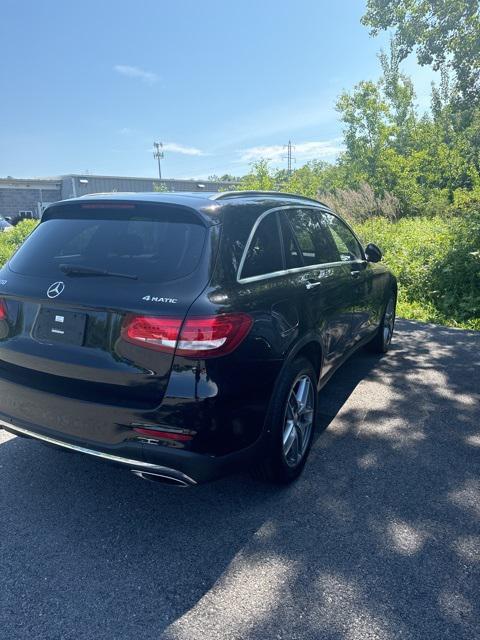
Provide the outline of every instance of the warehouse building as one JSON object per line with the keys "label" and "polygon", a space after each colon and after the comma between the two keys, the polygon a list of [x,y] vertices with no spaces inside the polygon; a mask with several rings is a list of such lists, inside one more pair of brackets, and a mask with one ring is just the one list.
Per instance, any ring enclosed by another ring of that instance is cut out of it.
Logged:
{"label": "warehouse building", "polygon": [[[10,218],[15,221],[22,218],[39,218],[45,207],[52,202],[93,193],[118,192],[146,192],[155,190],[155,186],[160,184],[159,179],[114,176],[86,175],[69,174],[64,176],[49,178],[18,179],[10,177],[0,179],[0,216]],[[162,179],[161,184],[169,191],[217,191],[234,188],[235,183],[229,182],[221,182],[167,179]]]}

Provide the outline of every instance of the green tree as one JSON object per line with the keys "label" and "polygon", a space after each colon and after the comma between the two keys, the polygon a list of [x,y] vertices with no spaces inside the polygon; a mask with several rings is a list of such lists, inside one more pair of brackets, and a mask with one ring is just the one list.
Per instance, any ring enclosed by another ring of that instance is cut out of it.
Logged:
{"label": "green tree", "polygon": [[379,192],[383,191],[385,187],[383,176],[383,154],[389,143],[393,130],[390,108],[382,92],[381,86],[377,83],[370,81],[363,81],[356,85],[352,93],[345,92],[338,98],[337,107],[344,125],[344,137],[346,150],[341,159],[341,163],[347,168],[348,182],[346,186],[357,188],[361,183],[366,182]]}
{"label": "green tree", "polygon": [[410,78],[400,70],[401,57],[396,42],[391,40],[389,55],[382,50],[379,56],[383,74],[379,82],[385,100],[389,107],[389,114],[393,128],[391,134],[394,138],[393,146],[399,153],[404,154],[411,150],[414,140],[417,115],[414,102],[415,96],[413,84]]}
{"label": "green tree", "polygon": [[337,188],[341,188],[345,181],[345,177],[342,166],[335,165],[319,160],[313,160],[298,168],[281,183],[280,190],[299,194],[316,199],[321,192],[329,192]]}
{"label": "green tree", "polygon": [[265,159],[260,159],[259,161],[252,163],[250,172],[241,179],[235,189],[242,190],[254,190],[271,191],[276,189],[276,184],[274,175],[270,167],[270,162]]}
{"label": "green tree", "polygon": [[383,74],[377,82],[360,82],[351,92],[341,95],[337,106],[345,126],[344,130],[346,150],[340,160],[347,177],[344,188],[358,189],[363,182],[373,187],[378,200],[388,192],[399,200],[401,214],[436,213],[441,210],[446,211],[455,201],[456,189],[473,190],[478,182],[480,159],[480,117],[478,109],[470,109],[467,114],[456,105],[457,89],[452,85],[447,68],[443,67],[439,86],[432,86],[432,112],[419,118],[415,105],[415,96],[411,79],[400,70],[401,57],[397,42],[392,40],[389,56],[382,51],[380,58]]}
{"label": "green tree", "polygon": [[363,24],[370,26],[372,35],[377,35],[380,30],[393,29],[401,60],[405,58],[415,50],[420,65],[430,65],[437,70],[446,65],[454,74],[459,96],[465,101],[472,100],[477,101],[480,97],[480,17],[478,0],[383,0],[367,0],[367,10],[362,19]]}

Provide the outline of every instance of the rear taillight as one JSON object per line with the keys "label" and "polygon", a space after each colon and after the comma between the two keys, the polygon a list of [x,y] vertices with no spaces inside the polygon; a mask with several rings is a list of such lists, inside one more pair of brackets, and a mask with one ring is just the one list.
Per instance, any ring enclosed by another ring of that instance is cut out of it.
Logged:
{"label": "rear taillight", "polygon": [[248,333],[253,323],[253,319],[246,313],[234,313],[208,317],[189,317],[183,324],[181,319],[144,316],[128,316],[122,330],[122,338],[131,343],[151,348],[159,351],[172,353],[176,350],[176,354],[188,357],[211,357],[225,355],[232,352],[242,341]]}
{"label": "rear taillight", "polygon": [[160,351],[170,352],[174,350],[177,342],[181,323],[181,319],[138,316],[127,316],[126,320],[122,329],[122,337],[127,341],[135,344],[153,348]]}
{"label": "rear taillight", "polygon": [[225,314],[211,317],[187,318],[181,330],[177,346],[177,354],[185,356],[195,356],[200,354],[204,357],[210,355],[215,356],[229,354],[241,343],[248,333],[253,323],[253,319],[248,314],[237,313],[235,314]]}
{"label": "rear taillight", "polygon": [[2,299],[0,299],[0,320],[6,320],[8,316],[8,314],[6,304],[4,300]]}

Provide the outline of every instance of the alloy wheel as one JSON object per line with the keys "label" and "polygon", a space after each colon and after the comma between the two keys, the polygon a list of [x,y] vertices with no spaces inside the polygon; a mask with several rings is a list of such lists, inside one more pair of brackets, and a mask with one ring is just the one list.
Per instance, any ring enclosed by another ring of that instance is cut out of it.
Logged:
{"label": "alloy wheel", "polygon": [[295,381],[290,391],[288,399],[284,423],[283,436],[283,453],[286,463],[291,467],[295,467],[301,462],[305,455],[309,445],[313,424],[315,396],[315,389],[309,376],[305,375],[301,375]]}
{"label": "alloy wheel", "polygon": [[394,326],[395,318],[395,301],[393,297],[389,301],[386,308],[384,317],[383,328],[383,332],[384,343],[387,347],[392,339]]}

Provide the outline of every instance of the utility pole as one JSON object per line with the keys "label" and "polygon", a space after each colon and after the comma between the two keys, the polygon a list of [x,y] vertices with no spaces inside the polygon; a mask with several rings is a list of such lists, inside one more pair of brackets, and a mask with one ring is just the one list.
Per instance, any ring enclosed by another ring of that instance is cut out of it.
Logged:
{"label": "utility pole", "polygon": [[292,159],[294,163],[295,161],[296,163],[296,158],[292,157],[292,148],[294,151],[294,147],[292,145],[291,140],[288,140],[288,145],[284,145],[284,150],[286,147],[287,151],[287,155],[286,156],[282,156],[282,159],[287,159],[287,171],[288,175],[291,175],[292,171]]}
{"label": "utility pole", "polygon": [[154,149],[153,155],[158,161],[158,169],[159,177],[160,181],[162,179],[161,170],[161,161],[164,157],[163,147],[163,143],[161,142],[155,142],[153,143]]}

